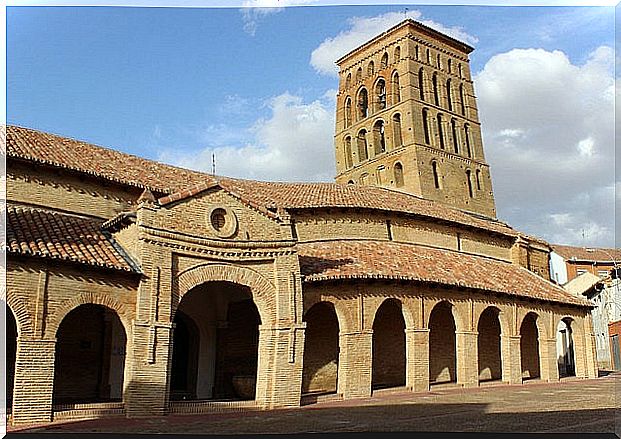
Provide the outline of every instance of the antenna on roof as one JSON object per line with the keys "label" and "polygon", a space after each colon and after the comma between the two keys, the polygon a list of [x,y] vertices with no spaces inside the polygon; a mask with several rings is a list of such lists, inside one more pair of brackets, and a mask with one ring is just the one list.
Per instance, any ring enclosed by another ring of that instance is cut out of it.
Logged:
{"label": "antenna on roof", "polygon": [[215,153],[216,152],[212,153],[212,175],[215,175],[216,171]]}
{"label": "antenna on roof", "polygon": [[406,6],[404,9],[404,18],[408,19],[407,18],[408,9]]}

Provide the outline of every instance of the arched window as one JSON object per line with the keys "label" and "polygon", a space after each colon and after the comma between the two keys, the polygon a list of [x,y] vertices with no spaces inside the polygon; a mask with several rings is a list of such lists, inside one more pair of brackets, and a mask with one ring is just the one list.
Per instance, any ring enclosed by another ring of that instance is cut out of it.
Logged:
{"label": "arched window", "polygon": [[441,58],[441,56],[438,52],[437,57],[437,67],[438,69],[442,69]]}
{"label": "arched window", "polygon": [[375,101],[376,105],[375,107],[375,111],[380,111],[386,108],[387,104],[386,99],[386,85],[384,79],[379,79],[376,84],[375,89]]}
{"label": "arched window", "polygon": [[448,109],[449,111],[453,111],[452,95],[451,86],[451,79],[448,79],[446,83],[446,89],[447,99]]}
{"label": "arched window", "polygon": [[375,71],[374,70],[374,62],[372,61],[370,61],[368,65],[367,72],[367,76],[371,76],[374,75]]}
{"label": "arched window", "polygon": [[424,73],[423,68],[420,68],[419,72],[418,73],[418,82],[419,88],[420,98],[423,102],[425,100],[424,91]]}
{"label": "arched window", "polygon": [[438,134],[440,147],[441,149],[445,149],[445,145],[443,127],[443,118],[442,114],[438,114],[437,117]]}
{"label": "arched window", "polygon": [[447,65],[448,73],[452,73],[452,60],[449,58],[447,61]]}
{"label": "arched window", "polygon": [[357,140],[358,157],[359,163],[368,159],[366,132],[367,131],[363,129],[358,133]]}
{"label": "arched window", "polygon": [[469,125],[467,124],[464,125],[464,130],[466,147],[467,155],[468,157],[472,157],[472,153],[470,143],[470,138]]}
{"label": "arched window", "polygon": [[368,183],[368,178],[369,174],[367,173],[365,173],[360,176],[359,181],[360,184],[364,185]]}
{"label": "arched window", "polygon": [[352,185],[356,183],[352,180],[349,180],[347,184],[350,185]]}
{"label": "arched window", "polygon": [[422,112],[423,122],[424,140],[426,144],[430,144],[429,122],[428,119],[428,110],[423,108]]}
{"label": "arched window", "polygon": [[431,56],[430,49],[426,49],[426,60],[428,64],[431,64]]}
{"label": "arched window", "polygon": [[462,67],[461,63],[459,64],[458,65],[458,75],[461,79],[463,76],[461,75],[463,75],[462,71]]}
{"label": "arched window", "polygon": [[381,60],[381,69],[383,69],[387,67],[388,63],[388,56],[387,52],[385,52],[382,57]]}
{"label": "arched window", "polygon": [[401,47],[397,46],[394,51],[394,62],[395,62],[399,61],[401,57],[400,48]]}
{"label": "arched window", "polygon": [[472,198],[473,198],[474,194],[473,192],[473,188],[471,172],[470,170],[466,170],[466,176],[468,189],[469,197]]}
{"label": "arched window", "polygon": [[382,120],[378,120],[373,127],[373,134],[374,150],[376,156],[386,151],[385,135],[384,128],[384,123]]}
{"label": "arched window", "polygon": [[401,120],[400,115],[401,114],[397,113],[393,115],[392,125],[393,123],[393,148],[397,148],[401,146],[402,146],[403,142],[402,139],[401,124]]}
{"label": "arched window", "polygon": [[356,76],[356,82],[360,82],[362,79],[362,67],[360,67],[357,69]]}
{"label": "arched window", "polygon": [[399,76],[397,72],[394,72],[392,79],[392,87],[393,101],[393,105],[398,103],[401,101]]}
{"label": "arched window", "polygon": [[415,47],[415,59],[418,60],[419,60],[419,47],[417,44]]}
{"label": "arched window", "polygon": [[352,140],[350,136],[345,137],[345,149],[344,153],[345,157],[345,164],[347,169],[351,168],[353,164],[352,163]]}
{"label": "arched window", "polygon": [[351,84],[351,72],[347,75],[346,79],[345,86],[346,89],[350,88]]}
{"label": "arched window", "polygon": [[434,186],[436,189],[440,189],[440,179],[438,165],[436,161],[435,160],[431,162],[432,168],[432,170],[434,182]]}
{"label": "arched window", "polygon": [[434,73],[432,77],[432,82],[434,101],[435,105],[439,106],[439,95],[437,79],[437,75]]}
{"label": "arched window", "polygon": [[476,170],[476,175],[475,173],[476,179],[477,190],[481,190],[482,188],[481,170]]}
{"label": "arched window", "polygon": [[454,152],[459,155],[459,151],[458,136],[457,131],[456,120],[455,119],[451,119],[451,131],[453,142]]}
{"label": "arched window", "polygon": [[396,162],[394,166],[394,175],[395,183],[396,187],[402,187],[404,184],[403,166],[400,162]]}
{"label": "arched window", "polygon": [[463,84],[460,84],[459,87],[460,104],[461,110],[461,114],[464,115],[465,115],[465,100],[464,95]]}
{"label": "arched window", "polygon": [[368,116],[368,94],[367,89],[363,88],[359,91],[358,98],[358,120],[362,119]]}
{"label": "arched window", "polygon": [[345,126],[346,128],[350,126],[351,125],[352,117],[352,104],[351,97],[348,96],[346,100],[345,107]]}

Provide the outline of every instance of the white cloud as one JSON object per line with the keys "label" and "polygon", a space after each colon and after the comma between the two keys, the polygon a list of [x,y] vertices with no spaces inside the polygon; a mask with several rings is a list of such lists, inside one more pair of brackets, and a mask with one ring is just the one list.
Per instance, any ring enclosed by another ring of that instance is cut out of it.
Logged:
{"label": "white cloud", "polygon": [[241,9],[242,17],[244,24],[244,31],[253,36],[255,35],[259,24],[266,16],[277,13],[282,12],[286,6],[294,6],[305,5],[318,2],[315,0],[245,0],[242,4],[243,9]]}
{"label": "white cloud", "polygon": [[[338,70],[335,64],[336,60],[362,44],[404,20],[406,15],[398,12],[392,12],[372,17],[353,17],[348,20],[349,29],[341,32],[335,37],[324,40],[311,54],[311,64],[317,72],[333,76],[337,74]],[[477,43],[477,38],[467,33],[460,27],[448,27],[434,21],[422,19],[420,11],[413,10],[407,12],[407,18],[412,18],[427,26],[467,43]]]}
{"label": "white cloud", "polygon": [[[271,99],[267,104],[271,112],[269,117],[257,121],[248,129],[255,139],[242,145],[234,142],[235,132],[231,129],[229,134],[222,133],[223,127],[210,127],[202,133],[208,135],[215,134],[224,146],[211,146],[194,153],[181,154],[177,151],[163,151],[158,159],[181,166],[204,171],[211,172],[212,154],[216,154],[216,173],[220,175],[261,180],[298,181],[332,181],[335,173],[333,141],[334,121],[334,90],[327,92],[321,99],[305,104],[301,97],[285,93]],[[226,144],[227,136],[233,143]]]}
{"label": "white cloud", "polygon": [[553,241],[581,245],[611,245],[614,241],[614,147],[613,50],[604,46],[593,51],[583,65],[573,64],[563,52],[538,49],[516,49],[492,57],[475,79],[486,153],[492,171],[498,215],[518,228]]}

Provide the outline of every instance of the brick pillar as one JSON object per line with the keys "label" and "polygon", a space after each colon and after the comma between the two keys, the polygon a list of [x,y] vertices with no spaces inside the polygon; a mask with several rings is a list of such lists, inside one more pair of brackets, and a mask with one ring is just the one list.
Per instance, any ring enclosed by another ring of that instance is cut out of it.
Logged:
{"label": "brick pillar", "polygon": [[134,323],[132,334],[133,341],[131,345],[133,350],[130,360],[126,362],[131,364],[131,372],[125,375],[129,382],[125,383],[125,401],[127,417],[144,417],[158,415],[164,415],[168,412],[170,373],[172,354],[172,343],[173,325],[160,323],[156,325],[141,323]]}
{"label": "brick pillar", "polygon": [[56,340],[28,339],[17,338],[17,345],[12,413],[13,419],[13,425],[47,422],[52,421],[52,406]]}
{"label": "brick pillar", "polygon": [[502,381],[511,384],[522,384],[521,346],[521,335],[507,336],[501,335],[501,343]]}
{"label": "brick pillar", "polygon": [[257,405],[265,408],[294,407],[300,406],[302,379],[302,371],[304,344],[305,323],[290,327],[260,327],[259,334],[259,352],[257,376],[257,388],[256,399]]}
{"label": "brick pillar", "polygon": [[457,370],[457,383],[465,387],[474,387],[478,386],[478,332],[474,331],[456,331]]}
{"label": "brick pillar", "polygon": [[596,352],[596,337],[594,333],[590,332],[585,335],[585,346],[584,353],[586,357],[585,359],[586,369],[585,373],[588,378],[598,378],[598,370]]}
{"label": "brick pillar", "polygon": [[556,347],[556,339],[554,338],[547,339],[539,338],[540,352],[540,371],[541,379],[550,382],[559,380],[559,376]]}
{"label": "brick pillar", "polygon": [[339,338],[339,345],[340,349],[338,373],[338,392],[343,395],[343,399],[348,399],[371,396],[372,370],[372,330],[365,330],[360,332],[344,333],[340,333]]}
{"label": "brick pillar", "polygon": [[408,329],[406,331],[406,387],[416,392],[424,392],[429,390],[429,329]]}

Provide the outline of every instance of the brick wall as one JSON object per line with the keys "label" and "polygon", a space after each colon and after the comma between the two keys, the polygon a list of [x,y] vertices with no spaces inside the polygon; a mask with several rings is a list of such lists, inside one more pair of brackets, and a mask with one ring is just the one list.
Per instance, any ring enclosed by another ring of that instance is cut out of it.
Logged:
{"label": "brick wall", "polygon": [[337,391],[337,377],[339,346],[339,324],[333,306],[326,303],[318,303],[306,312],[304,319],[307,323],[305,339],[303,367],[302,393],[317,392],[324,393]]}
{"label": "brick wall", "polygon": [[7,308],[6,311],[6,368],[6,390],[7,408],[10,407],[12,400],[15,371],[15,367],[17,343],[17,338],[18,334],[15,319],[11,310]]}

